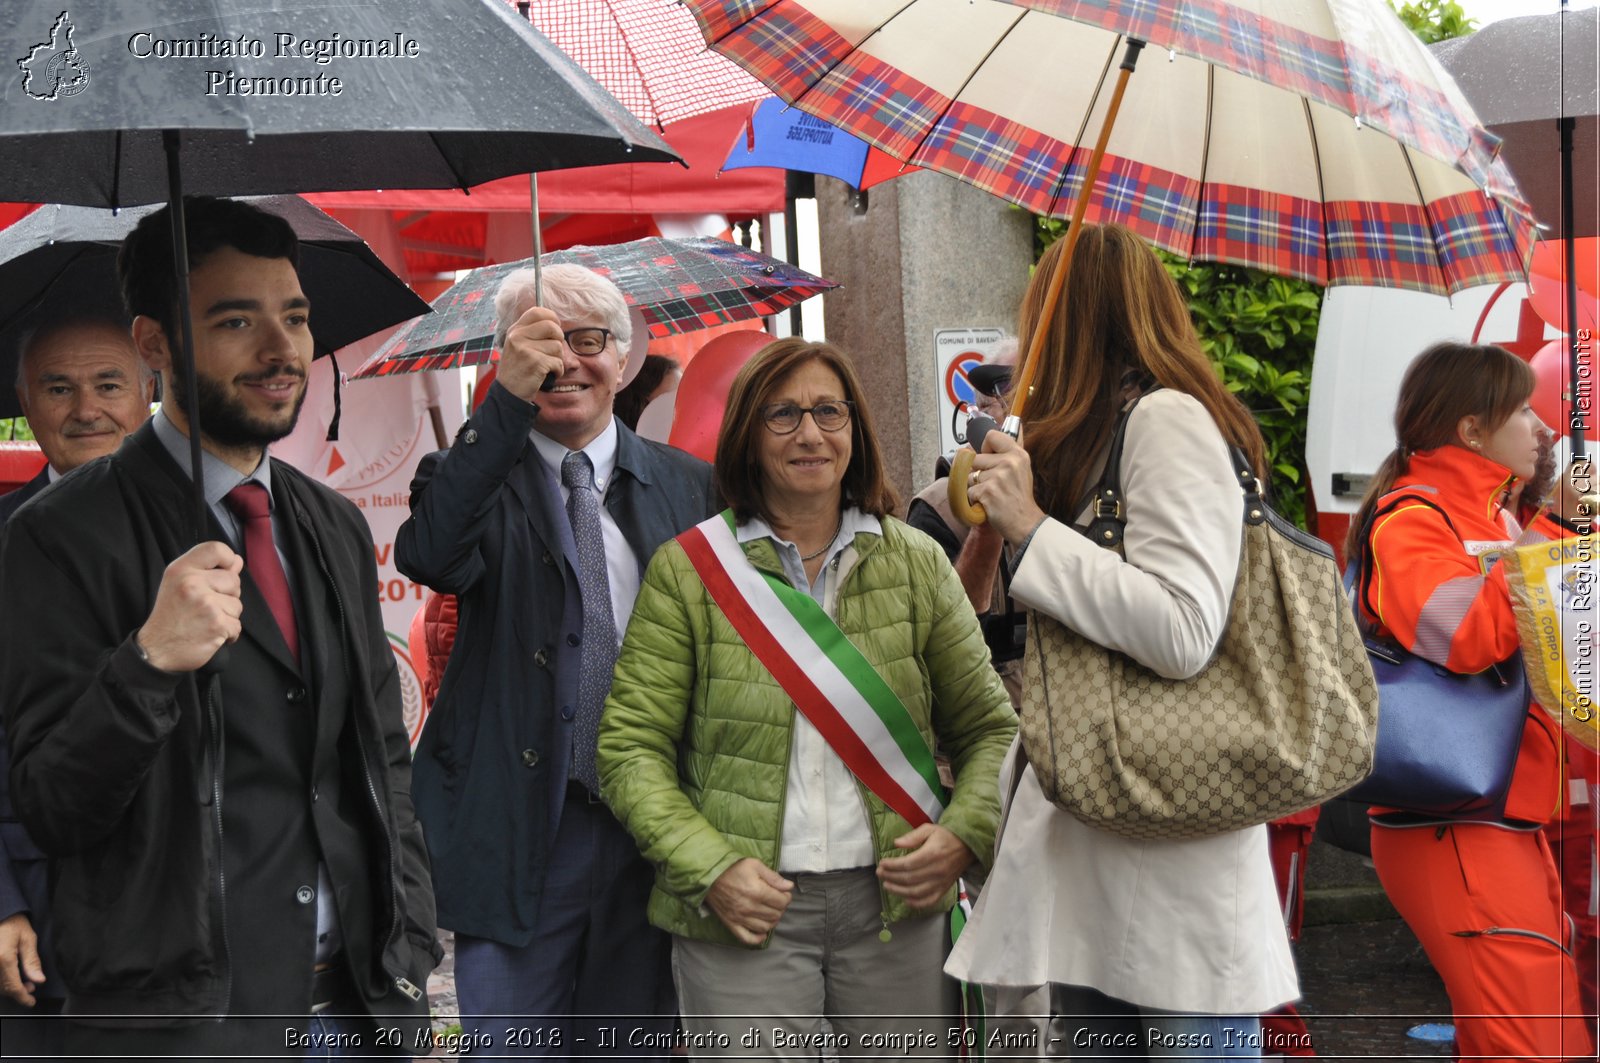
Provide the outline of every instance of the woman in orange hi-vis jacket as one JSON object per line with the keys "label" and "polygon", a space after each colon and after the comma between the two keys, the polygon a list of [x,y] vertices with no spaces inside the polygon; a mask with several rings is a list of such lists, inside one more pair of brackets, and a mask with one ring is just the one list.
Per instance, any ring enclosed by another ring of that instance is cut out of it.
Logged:
{"label": "woman in orange hi-vis jacket", "polygon": [[[1372,574],[1367,619],[1412,652],[1460,673],[1476,673],[1520,653],[1517,626],[1499,553],[1518,541],[1562,537],[1581,512],[1569,477],[1561,477],[1552,511],[1521,526],[1506,505],[1514,484],[1533,477],[1547,430],[1527,403],[1535,383],[1528,365],[1500,347],[1439,344],[1421,354],[1404,376],[1395,417],[1397,447],[1380,467],[1352,526],[1351,557],[1370,551]],[[1374,808],[1371,853],[1381,881],[1445,982],[1455,1012],[1457,1047],[1462,1058],[1560,1060],[1594,1058],[1594,1043],[1580,1010],[1577,970],[1568,952],[1557,872],[1540,828],[1556,812],[1564,784],[1560,727],[1542,709],[1531,704],[1503,815],[1450,820]],[[1361,531],[1374,511],[1381,512],[1362,542]],[[1380,508],[1404,495],[1410,501]]]}

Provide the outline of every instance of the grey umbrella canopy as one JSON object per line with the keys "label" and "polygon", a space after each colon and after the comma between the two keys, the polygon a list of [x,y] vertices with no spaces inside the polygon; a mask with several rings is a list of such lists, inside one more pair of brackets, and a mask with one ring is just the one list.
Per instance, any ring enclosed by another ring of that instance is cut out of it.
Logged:
{"label": "grey umbrella canopy", "polygon": [[1590,9],[1517,17],[1491,23],[1472,35],[1435,44],[1431,50],[1457,83],[1486,127],[1504,139],[1501,153],[1540,222],[1550,227],[1545,238],[1563,238],[1560,142],[1556,119],[1564,115],[1575,118],[1572,162],[1574,223],[1572,236],[1600,236],[1600,219],[1594,175],[1600,172],[1600,102],[1597,84],[1597,51],[1600,47],[1600,10]]}
{"label": "grey umbrella canopy", "polygon": [[[21,337],[28,329],[48,321],[89,317],[125,321],[114,264],[123,239],[154,206],[136,207],[117,212],[93,207],[47,205],[0,232],[0,385],[14,379]],[[312,330],[319,356],[419,315],[431,313],[431,308],[380,260],[360,236],[297,195],[253,198],[252,205],[288,220],[299,240],[299,275],[312,307]],[[11,388],[0,386],[0,418],[19,416],[21,412]]]}
{"label": "grey umbrella canopy", "polygon": [[262,4],[259,0],[7,0],[0,49],[0,199],[112,206],[162,201],[170,198],[161,133],[181,130],[183,191],[190,194],[233,195],[382,188],[465,187],[513,174],[611,162],[677,159],[670,149],[502,0],[345,0],[339,3]]}
{"label": "grey umbrella canopy", "polygon": [[[512,174],[611,162],[677,159],[668,147],[501,0],[348,0],[267,5],[258,0],[81,0],[9,0],[0,51],[18,70],[0,87],[0,198],[114,207],[165,200],[175,208],[186,194],[234,195],[395,187],[464,187]],[[175,210],[172,226],[180,328],[178,364],[186,410],[198,410],[188,292],[189,270],[182,210]],[[195,530],[206,528],[199,425],[190,437]]]}
{"label": "grey umbrella canopy", "polygon": [[[1503,139],[1502,156],[1518,180],[1539,221],[1546,226],[1546,239],[1563,240],[1566,277],[1565,320],[1577,321],[1573,240],[1600,235],[1600,196],[1593,176],[1600,172],[1597,142],[1600,138],[1600,86],[1597,82],[1597,53],[1600,49],[1600,12],[1593,8],[1500,20],[1467,37],[1434,45],[1432,49],[1489,128]],[[1581,379],[1582,342],[1576,329],[1569,334],[1569,382]],[[1574,415],[1567,430],[1573,456],[1585,454],[1585,418]]]}

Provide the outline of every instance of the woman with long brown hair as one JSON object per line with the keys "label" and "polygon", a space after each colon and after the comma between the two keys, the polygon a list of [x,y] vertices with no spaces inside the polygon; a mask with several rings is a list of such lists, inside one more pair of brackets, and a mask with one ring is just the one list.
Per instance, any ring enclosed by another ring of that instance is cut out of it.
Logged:
{"label": "woman with long brown hair", "polygon": [[[1585,514],[1570,475],[1557,478],[1553,503],[1531,496],[1550,486],[1538,474],[1551,437],[1529,404],[1535,381],[1529,365],[1502,348],[1441,342],[1422,353],[1404,374],[1395,415],[1396,446],[1381,465],[1352,524],[1347,553],[1365,567],[1358,607],[1379,634],[1456,673],[1477,673],[1521,654],[1518,630],[1501,553],[1519,542],[1563,538]],[[1593,1041],[1581,1015],[1576,967],[1564,947],[1567,935],[1556,869],[1542,830],[1560,805],[1564,783],[1562,729],[1541,707],[1530,703],[1511,784],[1501,809],[1460,819],[1374,808],[1371,849],[1380,880],[1445,982],[1456,1016],[1456,1044],[1462,1058],[1562,1060],[1593,1057]]]}
{"label": "woman with long brown hair", "polygon": [[[1080,237],[1056,311],[1043,318],[1044,291],[1061,262],[1062,241],[1046,251],[1021,309],[1020,332],[1026,345],[1039,329],[1047,333],[1043,367],[1023,409],[1023,440],[993,439],[975,461],[969,496],[988,510],[989,523],[979,534],[1002,536],[1018,553],[1010,588],[1017,601],[1166,677],[1185,679],[1205,668],[1224,630],[1241,551],[1243,499],[1228,450],[1237,446],[1261,472],[1264,444],[1249,414],[1225,388],[1204,355],[1177,285],[1142,239],[1119,226],[1087,226]],[[1001,1010],[1047,984],[1054,1016],[1073,1015],[1054,1050],[1074,1056],[1259,1056],[1259,1015],[1297,997],[1298,986],[1277,899],[1264,825],[1191,841],[1136,841],[1096,830],[1047,800],[1017,743],[1002,777],[1002,793],[1015,789],[997,845],[996,866],[946,969],[995,988]],[[1132,403],[1120,465],[1125,525],[1122,555],[1098,546],[1072,527],[1087,515],[1086,493],[1099,481],[1119,416]]]}

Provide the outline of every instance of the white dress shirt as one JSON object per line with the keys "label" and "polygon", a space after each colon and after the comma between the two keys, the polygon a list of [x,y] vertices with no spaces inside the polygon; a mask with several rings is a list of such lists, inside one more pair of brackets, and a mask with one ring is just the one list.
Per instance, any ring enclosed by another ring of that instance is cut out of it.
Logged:
{"label": "white dress shirt", "polygon": [[[870,823],[857,779],[812,723],[796,709],[787,778],[778,871],[782,873],[819,872],[872,866],[877,861]],[[790,584],[810,594],[831,617],[835,613],[838,588],[854,561],[853,540],[859,531],[882,535],[879,519],[852,508],[844,510],[840,527],[814,583],[807,580],[798,546],[779,537],[766,522],[757,516],[735,530],[740,544],[765,537],[772,539]]]}

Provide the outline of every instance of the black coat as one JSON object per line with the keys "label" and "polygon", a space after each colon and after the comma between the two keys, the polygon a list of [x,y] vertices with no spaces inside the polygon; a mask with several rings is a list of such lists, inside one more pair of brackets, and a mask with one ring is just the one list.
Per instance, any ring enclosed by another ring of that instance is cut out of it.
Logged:
{"label": "black coat", "polygon": [[[531,942],[566,787],[582,633],[576,554],[556,475],[545,467],[528,439],[538,409],[496,384],[448,450],[424,458],[411,488],[412,515],[396,535],[396,564],[402,572],[440,592],[458,595],[459,625],[453,650],[417,750],[413,794],[432,857],[440,926],[520,948]],[[642,568],[661,544],[717,511],[711,466],[684,452],[640,438],[619,423],[616,472],[603,500]]]}
{"label": "black coat", "polygon": [[[272,462],[273,491],[302,609],[306,668],[296,667],[260,594],[246,577],[244,631],[219,679],[172,676],[146,664],[131,637],[149,615],[166,564],[190,547],[188,480],[146,424],[113,455],[76,471],[12,519],[0,541],[0,577],[9,597],[41,604],[0,645],[0,685],[12,755],[12,791],[23,823],[52,860],[57,955],[68,990],[67,1014],[115,1016],[96,1021],[130,1038],[128,1015],[140,1025],[173,1026],[166,1040],[140,1041],[140,1048],[213,1052],[271,1045],[229,1038],[240,1024],[196,1021],[243,1012],[308,1013],[316,915],[303,887],[315,885],[319,855],[333,879],[349,967],[366,1010],[408,1027],[426,1025],[425,977],[438,958],[426,855],[409,800],[409,753],[394,664],[380,616],[371,536],[355,506],[281,462]],[[284,1021],[276,1022],[274,1048],[284,1048]]]}
{"label": "black coat", "polygon": [[[35,996],[41,999],[64,997],[64,989],[58,976],[51,945],[46,858],[17,817],[10,796],[9,782],[10,766],[3,722],[0,722],[0,920],[25,911],[37,936],[46,981],[35,989]],[[49,471],[47,467],[20,488],[0,498],[0,529],[19,508],[49,485]],[[16,622],[23,622],[33,612],[28,602],[7,595]]]}

